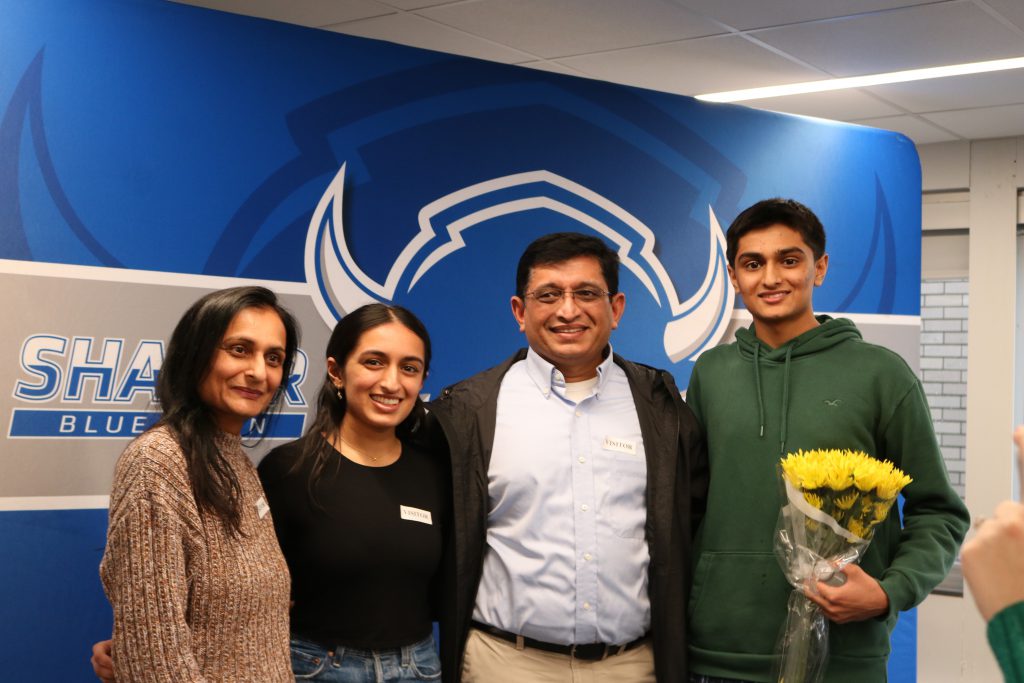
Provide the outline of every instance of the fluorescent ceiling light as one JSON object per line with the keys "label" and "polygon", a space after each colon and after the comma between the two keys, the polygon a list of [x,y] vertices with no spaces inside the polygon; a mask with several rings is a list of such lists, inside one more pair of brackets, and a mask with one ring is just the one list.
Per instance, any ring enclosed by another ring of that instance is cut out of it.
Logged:
{"label": "fluorescent ceiling light", "polygon": [[714,102],[733,102],[863,87],[1004,70],[1024,68],[1024,57],[901,71],[853,77],[828,79],[783,85],[754,88],[697,95],[695,99]]}

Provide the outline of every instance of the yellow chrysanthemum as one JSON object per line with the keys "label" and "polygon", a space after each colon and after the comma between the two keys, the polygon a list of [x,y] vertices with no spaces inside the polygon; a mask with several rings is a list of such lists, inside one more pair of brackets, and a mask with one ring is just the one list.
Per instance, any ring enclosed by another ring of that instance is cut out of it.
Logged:
{"label": "yellow chrysanthemum", "polygon": [[866,457],[859,460],[854,469],[854,484],[858,490],[865,492],[871,492],[877,487],[882,478],[885,474],[885,470],[879,466],[880,462],[869,457]]}
{"label": "yellow chrysanthemum", "polygon": [[841,452],[832,451],[827,459],[825,481],[825,485],[833,491],[844,491],[852,486],[854,477],[853,464],[848,458],[844,458]]}
{"label": "yellow chrysanthemum", "polygon": [[857,492],[852,492],[850,493],[836,497],[834,501],[835,505],[840,509],[845,511],[850,510],[860,497]]}
{"label": "yellow chrysanthemum", "polygon": [[857,518],[850,520],[847,528],[853,534],[861,538],[865,538],[869,530],[869,527],[863,524]]}
{"label": "yellow chrysanthemum", "polygon": [[913,480],[898,468],[892,467],[891,471],[887,472],[881,479],[876,488],[876,493],[879,498],[883,500],[889,500],[894,499],[899,492]]}
{"label": "yellow chrysanthemum", "polygon": [[815,456],[813,451],[808,452],[799,451],[795,454],[789,454],[781,463],[784,474],[793,486],[804,491],[818,489],[824,486],[828,473],[828,469],[819,457]]}
{"label": "yellow chrysanthemum", "polygon": [[894,503],[893,499],[876,502],[873,506],[873,519],[875,524],[878,524],[886,519]]}
{"label": "yellow chrysanthemum", "polygon": [[813,493],[808,492],[804,492],[803,497],[809,504],[818,509],[822,509],[824,504],[822,497]]}

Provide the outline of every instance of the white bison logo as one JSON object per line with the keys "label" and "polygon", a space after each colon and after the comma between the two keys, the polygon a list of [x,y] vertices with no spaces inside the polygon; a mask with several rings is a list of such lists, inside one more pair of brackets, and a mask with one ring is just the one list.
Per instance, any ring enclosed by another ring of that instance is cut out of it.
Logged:
{"label": "white bison logo", "polygon": [[[472,185],[437,199],[419,210],[418,230],[393,263],[383,284],[373,279],[362,270],[349,249],[343,229],[342,214],[345,168],[343,164],[317,205],[309,227],[305,249],[305,271],[319,313],[330,326],[348,312],[371,301],[392,302],[398,293],[410,292],[430,269],[439,264],[445,257],[467,246],[462,234],[499,216],[545,208],[568,217],[605,238],[615,246],[623,266],[633,273],[660,308],[667,308],[671,316],[663,332],[664,351],[671,361],[694,360],[704,350],[716,344],[727,328],[733,311],[734,291],[727,274],[724,237],[711,206],[708,211],[708,228],[711,236],[706,273],[699,290],[681,303],[669,275],[655,253],[655,235],[646,225],[621,207],[578,183],[544,170],[508,175]],[[446,223],[438,225],[438,216],[444,212]],[[450,211],[465,204],[468,212]]]}

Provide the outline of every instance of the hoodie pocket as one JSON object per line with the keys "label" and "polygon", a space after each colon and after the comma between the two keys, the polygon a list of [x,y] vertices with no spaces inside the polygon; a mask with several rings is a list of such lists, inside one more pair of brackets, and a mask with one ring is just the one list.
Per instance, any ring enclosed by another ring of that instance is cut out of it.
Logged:
{"label": "hoodie pocket", "polygon": [[766,655],[774,653],[778,632],[786,613],[788,596],[792,589],[784,577],[773,553],[707,551],[701,554],[695,573],[689,608],[691,643],[699,649],[718,652]]}

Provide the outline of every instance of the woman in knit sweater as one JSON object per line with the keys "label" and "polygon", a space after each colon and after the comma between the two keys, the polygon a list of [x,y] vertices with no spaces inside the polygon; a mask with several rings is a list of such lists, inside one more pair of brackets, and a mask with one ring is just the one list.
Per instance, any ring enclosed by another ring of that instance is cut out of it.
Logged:
{"label": "woman in knit sweater", "polygon": [[291,680],[288,644],[289,575],[274,533],[273,524],[257,473],[241,447],[241,432],[247,420],[265,413],[289,375],[298,345],[297,324],[270,291],[260,287],[241,287],[214,292],[200,299],[185,313],[173,332],[156,386],[162,414],[158,423],[128,445],[117,464],[111,496],[107,546],[99,571],[114,612],[113,659],[118,681],[144,682],[187,681],[193,683],[284,683]]}

